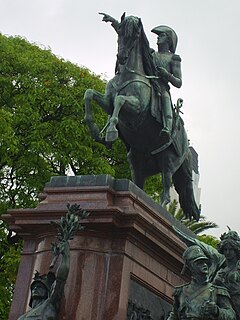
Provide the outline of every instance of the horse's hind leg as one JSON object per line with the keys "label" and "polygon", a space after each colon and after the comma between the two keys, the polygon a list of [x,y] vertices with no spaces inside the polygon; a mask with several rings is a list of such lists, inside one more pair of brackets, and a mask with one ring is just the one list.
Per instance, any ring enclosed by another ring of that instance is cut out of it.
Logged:
{"label": "horse's hind leg", "polygon": [[146,166],[145,162],[146,163],[144,155],[142,153],[135,151],[137,150],[130,149],[130,150],[127,155],[128,160],[131,172],[132,180],[139,188],[143,189],[145,180],[147,176],[145,173]]}
{"label": "horse's hind leg", "polygon": [[164,171],[166,172],[162,172],[162,180],[163,190],[161,196],[160,204],[163,206],[166,206],[169,202],[170,204],[170,196],[171,178],[172,176],[170,172],[168,171]]}

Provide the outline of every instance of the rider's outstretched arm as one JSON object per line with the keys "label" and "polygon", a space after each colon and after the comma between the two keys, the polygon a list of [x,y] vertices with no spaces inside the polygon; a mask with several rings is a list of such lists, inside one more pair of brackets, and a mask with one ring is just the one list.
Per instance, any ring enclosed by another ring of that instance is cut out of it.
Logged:
{"label": "rider's outstretched arm", "polygon": [[118,28],[120,24],[116,19],[105,13],[100,13],[98,14],[103,15],[102,21],[109,22],[111,22],[112,27],[114,28],[117,33],[118,33]]}

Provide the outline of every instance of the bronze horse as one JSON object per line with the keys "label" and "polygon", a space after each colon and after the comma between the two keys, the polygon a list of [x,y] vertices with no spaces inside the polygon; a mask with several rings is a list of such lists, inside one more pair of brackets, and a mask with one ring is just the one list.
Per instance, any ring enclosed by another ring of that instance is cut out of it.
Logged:
{"label": "bronze horse", "polygon": [[[151,50],[140,19],[133,16],[123,16],[118,29],[118,49],[116,71],[115,77],[109,81],[104,94],[89,88],[85,93],[85,120],[93,137],[98,141],[104,143],[112,143],[119,136],[127,147],[128,152],[127,156],[130,166],[133,182],[138,186],[143,189],[146,178],[158,173],[162,174],[163,191],[161,195],[161,204],[165,205],[170,202],[170,189],[172,180],[179,197],[179,201],[186,218],[199,220],[200,211],[195,202],[192,183],[192,177],[191,154],[188,145],[188,141],[183,122],[179,115],[180,98],[175,108],[173,129],[170,140],[163,139],[160,134],[163,125],[156,117],[156,110],[160,110],[161,99],[159,93],[161,79],[157,79],[152,57]],[[93,122],[91,107],[91,100],[96,101],[101,108],[110,116],[106,128],[105,141],[101,140],[97,124]]]}

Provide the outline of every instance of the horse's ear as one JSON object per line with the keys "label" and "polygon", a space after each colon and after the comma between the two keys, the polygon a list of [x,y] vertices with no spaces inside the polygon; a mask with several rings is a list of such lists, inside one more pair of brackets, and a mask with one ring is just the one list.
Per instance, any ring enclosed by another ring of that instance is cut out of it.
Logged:
{"label": "horse's ear", "polygon": [[126,13],[125,11],[121,17],[121,21],[122,23],[125,18]]}

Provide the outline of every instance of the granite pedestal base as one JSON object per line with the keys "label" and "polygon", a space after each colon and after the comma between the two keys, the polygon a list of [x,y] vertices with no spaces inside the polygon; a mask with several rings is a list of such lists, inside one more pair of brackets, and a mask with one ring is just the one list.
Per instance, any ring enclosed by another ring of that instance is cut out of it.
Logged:
{"label": "granite pedestal base", "polygon": [[70,244],[71,250],[71,264],[70,271],[61,305],[59,319],[84,320],[124,320],[140,314],[147,319],[159,320],[164,318],[171,308],[173,287],[188,280],[180,275],[182,267],[182,253],[185,248],[183,243],[173,233],[172,227],[173,223],[184,232],[190,232],[171,216],[160,206],[155,203],[141,190],[128,180],[118,180],[106,175],[98,176],[54,177],[46,186],[42,194],[39,205],[34,209],[26,209],[10,210],[4,219],[9,223],[10,228],[19,234],[24,240],[24,246],[21,258],[9,320],[15,320],[28,309],[29,297],[29,289],[35,269],[42,273],[47,272],[52,257],[51,252],[51,242],[55,241],[56,231],[49,222],[59,220],[66,212],[66,204],[80,204],[82,208],[90,212],[90,216],[82,222],[86,228],[77,234]]}

